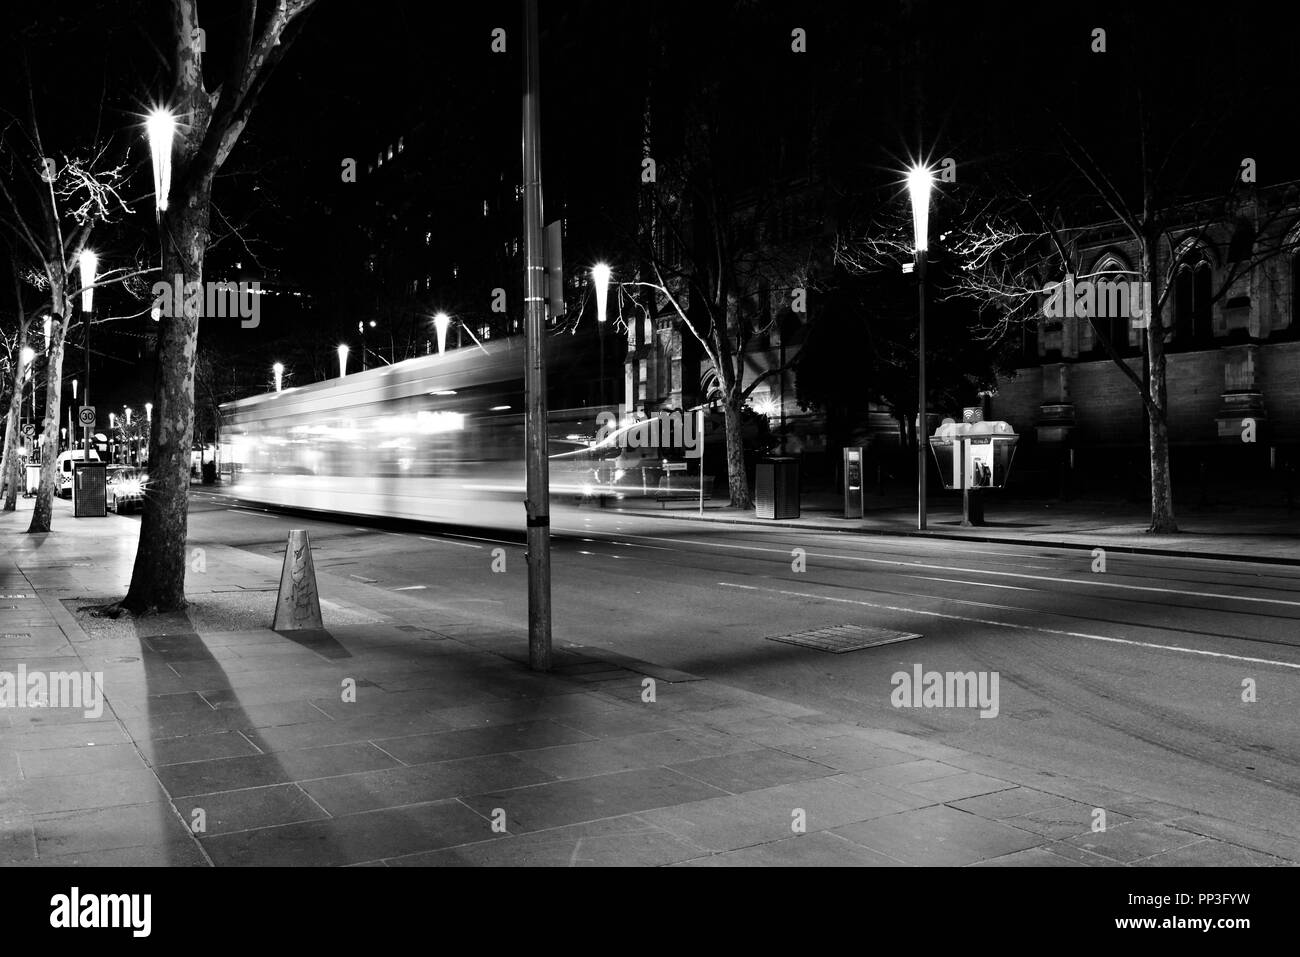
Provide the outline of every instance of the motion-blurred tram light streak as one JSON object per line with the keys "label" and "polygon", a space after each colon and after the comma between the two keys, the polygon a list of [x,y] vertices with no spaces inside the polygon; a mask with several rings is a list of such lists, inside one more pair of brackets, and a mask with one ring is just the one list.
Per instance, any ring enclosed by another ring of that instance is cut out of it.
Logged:
{"label": "motion-blurred tram light streak", "polygon": [[[505,339],[486,343],[483,349],[459,349],[224,404],[221,457],[222,476],[241,500],[302,509],[509,529],[519,527],[524,489],[524,425],[523,408],[523,346],[517,341]],[[627,450],[600,440],[599,410],[588,408],[550,412],[548,432],[552,498],[557,504],[595,494],[656,494],[659,484],[660,451],[647,449],[631,465]],[[550,364],[561,366],[570,359],[558,338],[550,351]],[[560,400],[566,376],[556,374],[554,390]],[[624,481],[615,491],[615,476]]]}

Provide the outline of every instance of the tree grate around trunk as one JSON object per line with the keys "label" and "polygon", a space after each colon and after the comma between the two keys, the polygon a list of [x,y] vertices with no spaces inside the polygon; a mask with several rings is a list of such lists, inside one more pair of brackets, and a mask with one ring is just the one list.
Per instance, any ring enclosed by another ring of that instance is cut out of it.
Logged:
{"label": "tree grate around trunk", "polygon": [[769,640],[807,647],[835,654],[840,654],[920,638],[920,634],[852,624],[845,624],[780,636],[769,636]]}

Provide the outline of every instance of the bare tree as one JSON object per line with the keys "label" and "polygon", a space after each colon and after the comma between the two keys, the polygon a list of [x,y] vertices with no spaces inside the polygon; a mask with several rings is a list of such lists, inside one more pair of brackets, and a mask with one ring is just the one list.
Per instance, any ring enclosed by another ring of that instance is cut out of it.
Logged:
{"label": "bare tree", "polygon": [[6,344],[9,354],[8,368],[12,371],[11,396],[6,418],[2,461],[0,461],[0,485],[4,498],[3,511],[15,511],[17,494],[21,478],[18,457],[17,436],[21,415],[21,405],[23,397],[23,386],[28,370],[24,357],[28,349],[30,314],[24,309],[22,285],[17,261],[11,254],[11,265],[15,302],[15,328],[11,339],[6,335]]}
{"label": "bare tree", "polygon": [[[130,209],[118,191],[126,176],[125,161],[114,157],[111,138],[82,151],[52,155],[43,142],[30,73],[25,73],[27,87],[26,110],[22,116],[9,116],[0,137],[0,228],[7,232],[16,256],[29,263],[35,280],[44,295],[51,322],[45,349],[47,355],[45,416],[40,430],[47,453],[42,458],[40,483],[29,532],[42,533],[52,530],[53,497],[57,489],[56,463],[62,399],[62,365],[75,294],[81,290],[79,260],[96,226]],[[94,286],[116,283],[133,272],[129,267],[107,271],[95,279]]]}
{"label": "bare tree", "polygon": [[[164,277],[179,277],[182,284],[202,283],[204,259],[209,244],[213,181],[239,140],[266,83],[300,31],[304,14],[315,0],[243,0],[232,17],[234,28],[229,58],[210,89],[204,67],[204,37],[196,0],[171,0],[172,90],[168,105],[179,119],[171,160],[173,176],[170,204],[161,217]],[[186,308],[160,322],[153,422],[149,456],[151,481],[142,516],[140,536],[130,588],[119,606],[135,614],[184,608],[190,452],[194,425],[195,370],[200,316],[187,296]]]}

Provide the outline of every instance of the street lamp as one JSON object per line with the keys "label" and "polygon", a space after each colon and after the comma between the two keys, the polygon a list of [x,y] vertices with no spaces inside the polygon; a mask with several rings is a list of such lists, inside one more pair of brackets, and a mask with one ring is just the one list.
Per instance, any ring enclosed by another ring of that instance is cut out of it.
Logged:
{"label": "street lamp", "polygon": [[93,286],[97,269],[97,255],[92,251],[83,249],[79,257],[80,278],[82,286],[82,296],[81,303],[83,312],[89,314],[93,309]]}
{"label": "street lamp", "polygon": [[147,424],[151,426],[152,418],[152,414],[153,402],[146,402],[145,405],[147,420]]}
{"label": "street lamp", "polygon": [[597,263],[591,270],[592,277],[596,288],[597,318],[599,323],[604,324],[607,320],[607,296],[611,273],[610,267],[603,263]]}
{"label": "street lamp", "polygon": [[279,362],[275,362],[272,367],[275,379],[275,391],[278,393],[282,391],[282,379],[284,368],[283,364]]}
{"label": "street lamp", "polygon": [[[30,347],[24,347],[21,353],[22,366],[25,370],[25,377],[32,380],[32,395],[31,422],[34,430],[36,419],[36,392],[37,388],[35,380],[34,369],[35,351]],[[21,389],[21,379],[19,386]]]}
{"label": "street lamp", "polygon": [[593,266],[591,272],[596,291],[597,321],[599,344],[599,403],[603,406],[605,399],[605,326],[607,319],[607,296],[611,273],[610,267],[603,263],[598,263]]}
{"label": "street lamp", "polygon": [[907,174],[907,185],[912,207],[914,228],[914,245],[918,291],[919,328],[918,343],[918,406],[917,439],[918,495],[918,530],[925,530],[927,526],[926,477],[926,408],[927,404],[926,381],[925,302],[925,273],[928,245],[928,224],[930,199],[933,183],[933,172],[926,166],[917,163]]}
{"label": "street lamp", "polygon": [[450,323],[450,318],[445,312],[439,312],[434,316],[434,321],[439,349],[439,355],[445,351],[446,338]]}
{"label": "street lamp", "polygon": [[176,125],[175,117],[167,110],[159,108],[152,111],[146,119],[146,131],[149,142],[153,172],[156,203],[156,215],[160,220],[162,212],[167,211],[171,177],[171,154]]}
{"label": "street lamp", "polygon": [[340,377],[346,377],[346,366],[349,349],[346,344],[340,344],[337,349],[339,362],[340,373]]}
{"label": "street lamp", "polygon": [[[97,266],[97,256],[93,251],[83,248],[79,256],[80,277],[82,286],[81,305],[85,329],[84,336],[86,389],[84,395],[84,401],[89,405],[90,399],[90,342],[91,320],[93,309],[93,287]],[[84,448],[88,451],[90,447],[90,426],[84,427]]]}

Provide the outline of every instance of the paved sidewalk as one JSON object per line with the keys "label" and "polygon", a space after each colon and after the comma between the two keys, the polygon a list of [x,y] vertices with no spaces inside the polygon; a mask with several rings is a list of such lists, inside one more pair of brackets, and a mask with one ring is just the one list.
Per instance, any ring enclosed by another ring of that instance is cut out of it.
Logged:
{"label": "paved sidewalk", "polygon": [[956,493],[934,498],[930,503],[926,532],[916,530],[916,497],[867,495],[863,519],[844,519],[841,499],[827,494],[804,494],[800,518],[788,520],[757,519],[754,510],[736,510],[717,498],[706,503],[701,515],[695,502],[658,503],[652,500],[626,499],[618,507],[634,514],[666,518],[847,532],[1093,549],[1098,546],[1120,551],[1300,565],[1300,511],[1274,507],[1183,507],[1176,512],[1181,533],[1174,535],[1148,535],[1149,512],[1143,508],[1106,501],[1028,502],[1002,498],[998,492],[986,493],[986,526],[966,528],[961,526],[961,499]]}
{"label": "paved sidewalk", "polygon": [[[101,671],[107,704],[98,718],[73,708],[0,709],[0,864],[71,865],[1043,865],[1273,865],[1300,862],[1300,842],[1091,782],[1049,775],[907,735],[844,723],[807,708],[592,648],[563,647],[555,673],[541,676],[526,669],[526,635],[485,627],[463,613],[318,570],[328,634],[279,635],[256,623],[270,620],[279,560],[201,542],[203,571],[189,573],[190,613],[137,622],[79,619],[77,607],[125,593],[137,527],[126,519],[74,520],[61,502],[53,535],[27,537],[25,512],[0,515],[0,673]],[[1092,832],[1095,808],[1106,810],[1107,830]]]}

